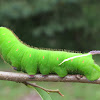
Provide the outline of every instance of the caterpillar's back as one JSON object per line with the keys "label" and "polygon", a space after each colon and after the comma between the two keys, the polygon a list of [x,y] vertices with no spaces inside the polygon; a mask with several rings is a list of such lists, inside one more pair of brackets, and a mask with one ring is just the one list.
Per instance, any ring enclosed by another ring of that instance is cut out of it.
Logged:
{"label": "caterpillar's back", "polygon": [[18,71],[22,71],[28,73],[30,75],[35,75],[36,73],[40,73],[44,75],[50,74],[50,73],[54,74],[58,74],[61,77],[63,77],[67,75],[68,73],[73,74],[80,74],[84,75],[90,80],[95,80],[99,78],[100,76],[100,69],[98,65],[94,64],[94,62],[90,53],[85,54],[77,53],[71,53],[63,51],[56,51],[44,50],[32,48],[24,44],[18,38],[12,31],[4,27],[0,27],[0,53],[6,62],[7,62],[16,68]]}

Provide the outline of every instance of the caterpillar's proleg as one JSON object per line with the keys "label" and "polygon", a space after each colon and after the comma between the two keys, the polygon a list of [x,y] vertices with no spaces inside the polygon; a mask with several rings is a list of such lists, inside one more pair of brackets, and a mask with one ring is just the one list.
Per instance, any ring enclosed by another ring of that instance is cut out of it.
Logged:
{"label": "caterpillar's proleg", "polygon": [[42,50],[39,50],[38,53],[39,57],[38,55],[38,62],[39,70],[42,75],[49,75],[47,74],[51,73],[52,66],[49,65],[50,61],[50,56],[51,52],[46,51]]}
{"label": "caterpillar's proleg", "polygon": [[59,75],[61,77],[65,77],[67,74],[66,68],[56,67],[55,68],[55,73]]}

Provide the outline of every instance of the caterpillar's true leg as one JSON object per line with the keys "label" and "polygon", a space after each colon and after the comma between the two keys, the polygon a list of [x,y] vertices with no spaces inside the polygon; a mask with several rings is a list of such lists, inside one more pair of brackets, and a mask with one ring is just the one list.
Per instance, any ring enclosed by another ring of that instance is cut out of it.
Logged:
{"label": "caterpillar's true leg", "polygon": [[12,66],[13,69],[16,70],[17,70],[17,68]]}
{"label": "caterpillar's true leg", "polygon": [[55,73],[59,74],[57,75],[61,77],[65,77],[67,74],[67,72],[65,68],[57,67],[55,67],[54,71],[55,69]]}

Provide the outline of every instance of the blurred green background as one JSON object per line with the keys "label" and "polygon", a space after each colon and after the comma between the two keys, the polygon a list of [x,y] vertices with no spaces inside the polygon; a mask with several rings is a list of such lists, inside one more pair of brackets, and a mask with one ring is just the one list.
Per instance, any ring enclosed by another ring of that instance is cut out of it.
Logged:
{"label": "blurred green background", "polygon": [[[43,48],[60,49],[64,49],[74,51],[88,52],[91,50],[100,50],[100,45],[99,47],[100,39],[100,10],[99,12],[100,6],[100,1],[98,0],[0,0],[0,26],[4,26],[9,28],[14,31],[19,38],[23,41],[29,45],[36,47]],[[52,97],[57,100],[100,100],[100,87],[99,85],[76,83],[63,83],[57,82],[53,83],[45,82],[36,82],[39,84],[45,87],[54,89],[59,88],[61,91],[65,96],[61,97],[57,94],[55,94],[51,93]],[[41,100],[38,96],[33,90],[33,89],[28,88],[22,84],[16,83],[14,82],[0,81],[0,100]],[[7,71],[13,71],[9,65],[4,63],[3,60],[0,60],[0,70]],[[95,56],[94,58],[99,65],[100,65],[99,61],[100,57],[99,56]]]}

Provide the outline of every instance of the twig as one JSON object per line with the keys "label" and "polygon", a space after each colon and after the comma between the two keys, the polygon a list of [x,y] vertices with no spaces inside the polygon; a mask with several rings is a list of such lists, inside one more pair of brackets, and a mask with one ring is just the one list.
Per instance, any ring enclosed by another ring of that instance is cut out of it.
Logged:
{"label": "twig", "polygon": [[61,96],[65,96],[62,94],[61,93],[58,89],[56,90],[46,89],[38,85],[36,85],[36,83],[23,82],[22,81],[23,84],[28,85],[39,88],[49,93],[50,92],[57,93],[61,95]]}
{"label": "twig", "polygon": [[90,81],[85,77],[83,76],[82,78],[81,75],[68,75],[63,78],[62,78],[57,75],[49,75],[45,77],[44,76],[40,74],[34,75],[34,78],[32,79],[30,79],[28,74],[22,73],[7,72],[0,71],[0,80],[5,80],[18,82],[33,81],[39,81],[54,82],[76,82],[85,83],[100,84],[100,77],[98,80],[94,81]]}

